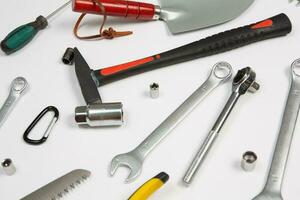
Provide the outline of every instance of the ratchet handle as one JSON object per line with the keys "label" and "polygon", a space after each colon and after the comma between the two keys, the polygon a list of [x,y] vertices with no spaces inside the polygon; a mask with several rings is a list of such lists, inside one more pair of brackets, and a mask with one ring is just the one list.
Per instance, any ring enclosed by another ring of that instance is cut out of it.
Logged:
{"label": "ratchet handle", "polygon": [[108,16],[116,16],[128,18],[135,18],[141,20],[150,20],[154,19],[155,13],[155,5],[147,3],[137,2],[133,1],[117,0],[98,0],[99,3],[101,3],[101,7],[97,4],[97,0],[75,0],[73,1],[73,5],[72,7],[74,12],[86,13],[103,15],[103,11],[101,8],[102,5],[105,10],[105,14]]}
{"label": "ratchet handle", "polygon": [[253,24],[238,28],[223,32],[206,38],[166,52],[145,58],[131,62],[106,68],[94,71],[94,74],[100,85],[102,85],[125,78],[130,76],[149,71],[159,68],[187,61],[220,53],[241,47],[249,44],[268,39],[286,35],[292,31],[292,25],[287,15],[283,14],[278,15],[273,17]]}

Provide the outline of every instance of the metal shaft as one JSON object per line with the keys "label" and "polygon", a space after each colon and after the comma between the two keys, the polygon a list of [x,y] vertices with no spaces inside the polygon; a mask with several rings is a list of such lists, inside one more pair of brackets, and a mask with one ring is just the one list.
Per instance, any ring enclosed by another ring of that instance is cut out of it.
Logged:
{"label": "metal shaft", "polygon": [[48,20],[59,12],[70,4],[71,4],[72,0],[71,0],[67,2],[58,8],[46,17],[47,21]]}
{"label": "metal shaft", "polygon": [[240,94],[236,92],[233,92],[229,99],[220,115],[214,125],[212,129],[209,133],[203,144],[196,155],[185,175],[183,180],[185,184],[190,184],[193,180],[202,164],[206,156],[210,150],[212,146],[220,131],[233,108],[240,96]]}

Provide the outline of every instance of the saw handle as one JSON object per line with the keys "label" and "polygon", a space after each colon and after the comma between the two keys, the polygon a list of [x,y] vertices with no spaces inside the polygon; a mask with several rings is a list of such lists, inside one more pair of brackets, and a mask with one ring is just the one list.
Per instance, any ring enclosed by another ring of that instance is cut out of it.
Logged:
{"label": "saw handle", "polygon": [[[128,18],[135,18],[141,20],[151,20],[155,18],[155,5],[147,3],[137,2],[133,1],[117,0],[99,0],[104,8],[105,8],[105,12],[107,16],[118,16]],[[97,2],[97,0],[73,0],[73,11],[83,13],[99,14],[99,15],[103,14],[103,12],[100,8],[95,2]]]}
{"label": "saw handle", "polygon": [[278,15],[263,21],[242,27],[223,32],[206,38],[169,51],[142,59],[127,63],[94,71],[94,74],[100,85],[102,85],[125,78],[130,76],[149,71],[159,68],[187,61],[220,53],[241,47],[255,42],[286,35],[292,31],[292,25],[288,17],[284,14],[280,14]]}

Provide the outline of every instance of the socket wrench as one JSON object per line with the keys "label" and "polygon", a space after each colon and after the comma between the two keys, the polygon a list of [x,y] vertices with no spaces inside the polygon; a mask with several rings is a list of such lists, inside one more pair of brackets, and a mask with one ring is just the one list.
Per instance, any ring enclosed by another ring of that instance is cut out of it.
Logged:
{"label": "socket wrench", "polygon": [[125,182],[131,182],[140,175],[142,168],[143,163],[148,154],[179,124],[206,96],[218,86],[228,80],[229,80],[232,74],[232,68],[228,63],[224,62],[218,62],[213,68],[207,80],[187,99],[166,119],[138,146],[130,152],[123,154],[118,155],[113,158],[111,164],[111,175],[114,175],[118,167],[123,166],[128,167],[131,171]]}
{"label": "socket wrench", "polygon": [[17,77],[12,81],[11,86],[10,92],[5,102],[0,110],[0,127],[2,126],[10,112],[11,112],[17,101],[21,96],[27,87],[28,85],[26,79],[22,77]]}
{"label": "socket wrench", "polygon": [[209,133],[203,144],[196,155],[185,175],[183,181],[186,185],[190,185],[204,160],[212,146],[225,122],[239,98],[240,96],[245,94],[247,91],[254,92],[259,89],[259,85],[255,81],[256,75],[254,71],[250,67],[246,67],[245,69],[239,70],[233,81],[232,93],[223,110],[219,116],[212,129]]}
{"label": "socket wrench", "polygon": [[284,113],[274,154],[267,181],[263,190],[260,194],[252,200],[283,200],[281,192],[282,185],[285,171],[289,153],[296,124],[300,106],[300,58],[292,64],[291,68],[292,76],[290,89]]}

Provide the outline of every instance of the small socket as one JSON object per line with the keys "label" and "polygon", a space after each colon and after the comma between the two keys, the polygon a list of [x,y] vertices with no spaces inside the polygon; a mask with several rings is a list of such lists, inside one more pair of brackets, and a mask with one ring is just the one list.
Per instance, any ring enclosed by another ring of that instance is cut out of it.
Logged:
{"label": "small socket", "polygon": [[13,175],[16,171],[16,169],[14,165],[13,164],[12,160],[8,158],[4,160],[1,164],[2,167],[5,174],[9,176]]}
{"label": "small socket", "polygon": [[74,49],[72,48],[67,48],[62,58],[63,63],[67,65],[72,65],[74,61]]}
{"label": "small socket", "polygon": [[150,86],[150,97],[154,99],[158,98],[159,96],[159,84],[157,83],[152,83]]}
{"label": "small socket", "polygon": [[244,171],[249,172],[253,171],[255,169],[257,161],[257,156],[254,152],[250,151],[248,151],[244,153],[242,159],[241,165],[244,170]]}

